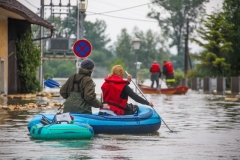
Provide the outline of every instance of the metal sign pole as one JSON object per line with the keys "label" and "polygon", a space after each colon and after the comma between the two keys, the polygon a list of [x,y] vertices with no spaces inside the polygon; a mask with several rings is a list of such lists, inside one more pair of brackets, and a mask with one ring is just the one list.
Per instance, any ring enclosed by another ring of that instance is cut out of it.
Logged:
{"label": "metal sign pole", "polygon": [[[79,4],[79,0],[77,0],[77,37],[76,37],[78,42],[79,38],[79,26],[80,28],[79,24],[79,19],[80,17],[79,12],[80,14],[79,6],[80,8]],[[78,73],[78,59],[80,58],[76,57],[76,73]]]}

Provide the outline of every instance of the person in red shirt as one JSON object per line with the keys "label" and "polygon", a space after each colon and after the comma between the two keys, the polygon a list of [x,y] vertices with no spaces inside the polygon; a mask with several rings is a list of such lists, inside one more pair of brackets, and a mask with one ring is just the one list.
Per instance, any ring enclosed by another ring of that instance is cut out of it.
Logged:
{"label": "person in red shirt", "polygon": [[151,74],[151,78],[150,78],[152,82],[151,87],[152,89],[154,85],[155,80],[156,82],[156,88],[158,88],[159,84],[159,77],[161,77],[161,72],[160,65],[155,61],[154,61],[151,66],[150,69]]}
{"label": "person in red shirt", "polygon": [[110,74],[104,79],[105,81],[101,87],[102,91],[102,95],[103,103],[107,103],[110,107],[108,108],[115,113],[113,114],[119,115],[123,115],[127,114],[128,99],[128,95],[130,97],[137,102],[143,104],[153,107],[153,103],[149,102],[138,95],[128,86],[130,84],[132,77],[131,75],[128,75],[127,80],[123,79],[124,74],[124,70],[122,66],[120,65],[116,65],[114,66],[113,66]]}
{"label": "person in red shirt", "polygon": [[166,79],[166,83],[168,87],[172,87],[173,83],[175,82],[174,75],[174,71],[172,63],[169,61],[163,60],[163,74],[165,75]]}

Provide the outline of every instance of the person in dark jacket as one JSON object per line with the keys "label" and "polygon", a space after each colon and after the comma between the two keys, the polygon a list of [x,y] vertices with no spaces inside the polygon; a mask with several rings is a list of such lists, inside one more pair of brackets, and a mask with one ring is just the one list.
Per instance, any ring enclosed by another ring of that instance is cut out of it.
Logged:
{"label": "person in dark jacket", "polygon": [[94,64],[92,60],[87,58],[85,58],[81,63],[81,68],[80,68],[78,73],[73,75],[69,77],[65,84],[61,87],[60,91],[60,95],[65,99],[63,112],[80,113],[88,114],[92,114],[92,112],[91,107],[100,108],[109,108],[108,104],[103,104],[98,100],[96,98],[95,88],[95,84],[92,79],[91,76],[92,73],[94,68]]}
{"label": "person in dark jacket", "polygon": [[151,74],[151,78],[150,78],[152,82],[151,87],[152,89],[154,85],[154,83],[156,80],[156,88],[158,88],[159,84],[159,77],[161,77],[161,72],[160,65],[156,62],[158,61],[154,61],[151,66],[150,69]]}
{"label": "person in dark jacket", "polygon": [[172,87],[173,83],[175,82],[174,75],[174,71],[172,63],[169,61],[164,60],[163,63],[163,74],[165,75],[166,79],[166,83],[168,87]]}
{"label": "person in dark jacket", "polygon": [[128,75],[127,80],[123,79],[124,74],[124,70],[122,66],[120,65],[116,65],[114,66],[113,66],[110,74],[105,79],[105,81],[101,87],[103,95],[103,102],[109,104],[111,110],[117,115],[121,115],[128,114],[127,112],[127,108],[128,104],[127,105],[128,100],[128,96],[130,97],[137,102],[143,104],[153,107],[153,103],[146,100],[136,94],[128,85],[130,84],[132,77],[131,75]]}

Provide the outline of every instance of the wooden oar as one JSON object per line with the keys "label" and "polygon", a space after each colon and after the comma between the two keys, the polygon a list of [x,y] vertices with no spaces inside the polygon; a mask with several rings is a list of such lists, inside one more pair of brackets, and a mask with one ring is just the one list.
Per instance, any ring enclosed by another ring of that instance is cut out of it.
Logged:
{"label": "wooden oar", "polygon": [[157,89],[158,93],[159,91],[161,95],[161,86],[163,79],[162,78],[162,74],[160,78],[161,82],[160,81],[159,85]]}
{"label": "wooden oar", "polygon": [[[140,89],[133,81],[134,80],[131,80],[136,87],[145,99],[146,100],[148,101]],[[174,132],[174,131],[170,129],[163,119],[161,117],[161,119],[167,127],[168,128],[170,132]],[[125,71],[127,75],[129,75],[127,71]],[[154,109],[153,106],[152,108]]]}

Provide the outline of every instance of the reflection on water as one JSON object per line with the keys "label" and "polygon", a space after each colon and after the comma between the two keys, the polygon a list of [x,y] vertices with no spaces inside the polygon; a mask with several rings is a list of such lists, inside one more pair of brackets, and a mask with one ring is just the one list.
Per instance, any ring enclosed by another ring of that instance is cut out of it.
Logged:
{"label": "reflection on water", "polygon": [[[33,139],[29,135],[27,128],[28,122],[36,115],[40,113],[56,113],[56,109],[42,110],[12,111],[0,110],[0,159],[157,159],[155,160],[164,159],[239,159],[240,155],[240,138],[239,134],[240,126],[240,102],[225,101],[222,96],[209,95],[189,90],[186,95],[175,95],[171,96],[163,95],[144,95],[148,100],[153,102],[155,106],[155,110],[159,113],[170,129],[177,132],[171,133],[163,122],[161,127],[157,133],[137,135],[115,135],[103,134],[95,135],[91,140],[61,140],[49,141]],[[63,99],[57,97],[57,101],[63,102]],[[41,102],[45,102],[45,99],[40,99]],[[131,99],[130,102],[135,103]]]}

